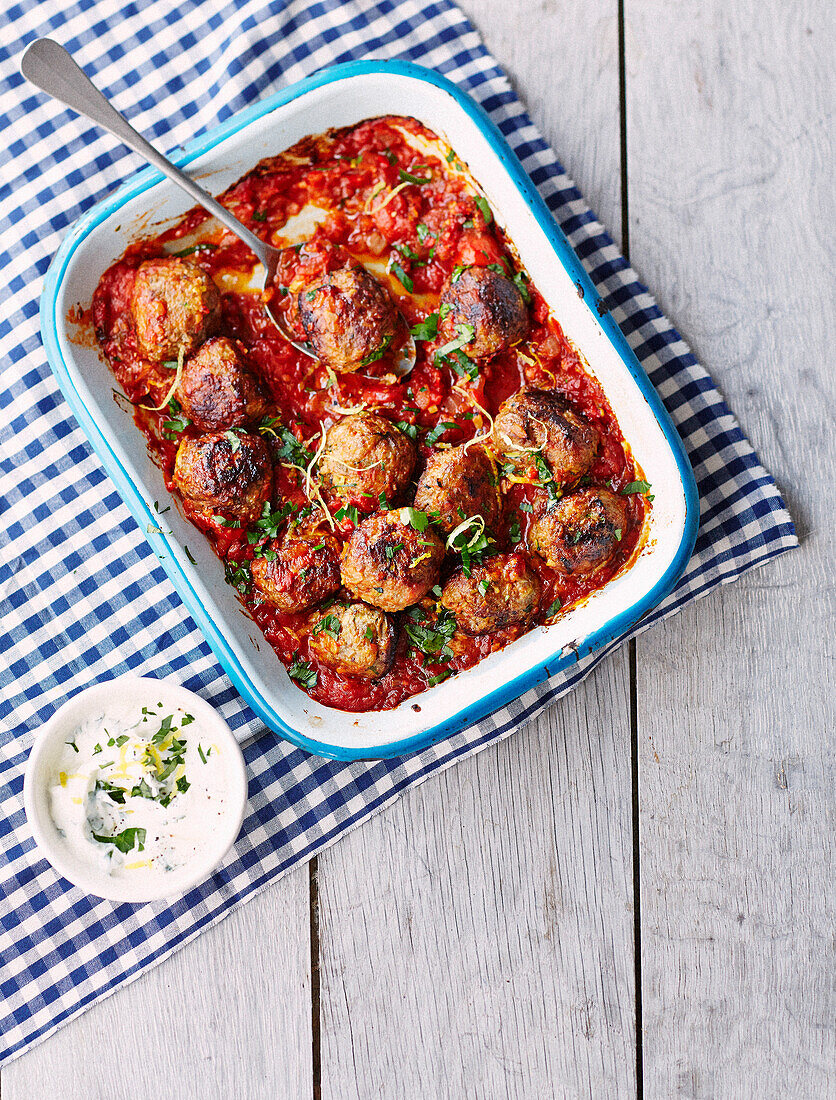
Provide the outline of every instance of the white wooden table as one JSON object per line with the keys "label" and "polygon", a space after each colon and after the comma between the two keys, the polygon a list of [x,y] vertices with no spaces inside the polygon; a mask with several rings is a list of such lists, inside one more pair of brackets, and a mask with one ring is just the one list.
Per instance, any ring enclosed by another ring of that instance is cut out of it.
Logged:
{"label": "white wooden table", "polygon": [[171,960],[76,1021],[1,1073],[1,1100],[49,1100],[64,1100],[437,1098],[812,1098],[836,1095],[834,975],[834,616],[832,553],[834,446],[832,326],[833,162],[833,4],[827,0],[624,0],[567,0],[463,0],[468,11],[579,185],[719,384],[788,499],[803,548],[714,594],[605,662],[574,694],[513,738],[436,778],[253,901]]}

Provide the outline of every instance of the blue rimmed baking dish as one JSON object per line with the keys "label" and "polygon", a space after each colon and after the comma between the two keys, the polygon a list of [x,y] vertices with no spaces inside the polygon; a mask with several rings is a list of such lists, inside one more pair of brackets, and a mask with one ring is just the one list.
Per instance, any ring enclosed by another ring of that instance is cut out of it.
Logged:
{"label": "blue rimmed baking dish", "polygon": [[[670,591],[691,555],[698,523],[698,497],[683,445],[659,398],[615,322],[597,310],[598,296],[584,269],[498,129],[466,94],[435,72],[400,61],[351,63],[328,69],[249,108],[189,144],[177,161],[200,174],[202,184],[215,194],[221,192],[267,155],[273,155],[305,136],[386,113],[414,116],[451,144],[478,182],[536,285],[605,392],[627,440],[655,495],[646,539],[629,568],[550,627],[538,627],[476,666],[389,711],[355,714],[324,707],[310,699],[292,681],[224,581],[222,563],[175,508],[166,514],[167,530],[156,534],[158,518],[152,502],[167,497],[165,486],[128,414],[112,401],[109,374],[96,350],[73,338],[72,309],[89,305],[99,275],[153,222],[157,232],[183,215],[190,200],[157,173],[146,169],[92,209],[71,230],[50,266],[41,300],[41,328],[49,360],[68,403],[139,525],[145,528],[167,574],[241,695],[272,730],[313,753],[343,759],[382,757],[413,752],[476,721],[578,659],[622,635]],[[194,563],[183,549],[188,541]]]}

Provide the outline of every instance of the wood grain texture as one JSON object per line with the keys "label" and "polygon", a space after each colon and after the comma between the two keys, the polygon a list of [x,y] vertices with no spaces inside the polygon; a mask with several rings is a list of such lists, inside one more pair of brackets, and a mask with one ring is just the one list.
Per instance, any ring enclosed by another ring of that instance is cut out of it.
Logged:
{"label": "wood grain texture", "polygon": [[623,653],[608,662],[577,692],[516,736],[434,779],[320,857],[322,1100],[381,1098],[478,1098],[627,1097],[635,1092],[631,839],[625,820],[629,807],[628,663]]}
{"label": "wood grain texture", "polygon": [[139,980],[90,1009],[2,1071],[2,1100],[169,1100],[225,1100],[236,1096],[249,1100],[309,1100],[311,1093],[311,1010],[308,870],[305,866],[291,873]]}
{"label": "wood grain texture", "polygon": [[[635,1095],[635,1047],[629,691],[626,654],[606,663],[580,690],[522,733],[435,779],[322,855],[319,862],[322,1080],[322,1100],[361,1098],[623,1097]],[[617,4],[568,0],[519,5],[471,0],[463,4],[567,167],[609,226],[620,226]]]}
{"label": "wood grain texture", "polygon": [[638,641],[644,1076],[646,1098],[832,1097],[836,1073],[834,974],[834,766],[832,521],[834,467],[832,331],[833,157],[832,4],[752,0],[731,5],[715,0],[675,4],[627,0],[628,184],[632,260],[715,377],[790,502],[802,539],[802,549],[710,597]]}

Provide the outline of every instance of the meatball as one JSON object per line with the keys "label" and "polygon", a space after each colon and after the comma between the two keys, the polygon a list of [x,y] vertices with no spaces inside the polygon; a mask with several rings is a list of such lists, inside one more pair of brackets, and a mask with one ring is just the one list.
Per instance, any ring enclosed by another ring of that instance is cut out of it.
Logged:
{"label": "meatball", "polygon": [[556,481],[562,484],[573,483],[589,469],[599,448],[600,438],[598,431],[578,414],[564,397],[554,391],[525,387],[503,402],[495,419],[493,438],[496,446],[506,459],[517,465],[530,466],[536,453],[540,453],[549,466]]}
{"label": "meatball", "polygon": [[233,432],[221,433],[215,432],[181,441],[176,454],[173,478],[175,486],[200,515],[209,519],[216,511],[234,517],[243,523],[252,522],[260,516],[265,502],[269,499],[272,483],[272,468],[268,448],[259,436]]}
{"label": "meatball", "polygon": [[175,257],[146,260],[137,269],[131,299],[131,308],[139,351],[148,359],[155,361],[175,361],[182,350],[189,355],[216,329],[220,312],[220,295],[212,278],[193,262]]}
{"label": "meatball", "polygon": [[491,633],[511,625],[528,621],[536,610],[542,589],[539,579],[521,554],[503,554],[489,557],[482,564],[473,566],[469,577],[462,572],[455,574],[444,587],[440,603],[455,616],[458,627],[470,635]]}
{"label": "meatball", "polygon": [[321,483],[333,497],[356,504],[366,511],[378,507],[382,493],[384,503],[393,504],[409,483],[417,456],[416,445],[390,421],[374,413],[363,412],[344,417],[328,430],[325,445],[318,467]]}
{"label": "meatball", "polygon": [[428,458],[426,467],[419,480],[415,496],[415,507],[430,514],[439,513],[438,524],[447,535],[465,519],[478,514],[482,516],[488,529],[494,529],[499,516],[500,502],[494,469],[484,449],[476,447],[466,450],[464,445],[444,450],[434,451]]}
{"label": "meatball", "polygon": [[263,597],[281,612],[291,613],[304,611],[335,593],[340,588],[339,545],[332,535],[310,531],[302,533],[291,533],[282,540],[271,543],[268,555],[255,558],[251,566],[251,574],[254,586]]}
{"label": "meatball", "polygon": [[529,548],[546,561],[548,565],[564,574],[584,575],[593,573],[611,560],[617,549],[627,522],[627,503],[624,498],[606,488],[590,488],[567,495],[550,507],[530,525],[527,538]]}
{"label": "meatball", "polygon": [[397,310],[388,294],[372,275],[361,266],[352,266],[329,273],[298,292],[297,303],[300,325],[319,358],[336,369],[352,370],[379,357],[393,339],[398,323]]}
{"label": "meatball", "polygon": [[361,677],[365,679],[379,679],[388,671],[394,659],[396,647],[396,632],[390,617],[383,611],[360,602],[336,603],[311,617],[310,649],[316,657],[339,675]]}
{"label": "meatball", "polygon": [[476,360],[488,359],[518,343],[526,336],[529,326],[528,312],[520,291],[510,279],[496,271],[486,267],[471,267],[457,275],[453,275],[443,289],[440,302],[442,315],[446,313],[441,325],[441,335],[449,339],[461,334],[461,325],[473,326],[474,338],[461,349],[470,358]]}
{"label": "meatball", "polygon": [[399,611],[416,602],[437,582],[445,547],[438,536],[430,527],[420,533],[412,526],[404,510],[379,513],[362,521],[344,545],[342,556],[342,582],[352,595],[386,611]]}
{"label": "meatball", "polygon": [[210,431],[243,426],[261,418],[266,410],[266,402],[259,382],[248,361],[246,350],[240,342],[223,337],[215,337],[206,341],[198,351],[186,360],[177,390],[177,396],[184,412],[201,430]]}

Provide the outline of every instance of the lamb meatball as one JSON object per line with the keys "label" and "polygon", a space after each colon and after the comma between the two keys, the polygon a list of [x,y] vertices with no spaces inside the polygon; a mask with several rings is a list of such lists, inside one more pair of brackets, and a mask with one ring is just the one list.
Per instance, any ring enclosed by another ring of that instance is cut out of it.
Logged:
{"label": "lamb meatball", "polygon": [[144,261],[137,269],[131,298],[131,308],[139,351],[148,359],[155,361],[176,361],[182,348],[188,356],[216,329],[220,312],[220,296],[213,279],[194,263],[176,256]]}
{"label": "lamb meatball", "polygon": [[528,621],[536,610],[541,592],[540,580],[520,554],[503,554],[489,557],[480,565],[473,566],[470,578],[462,572],[456,574],[445,584],[440,603],[455,615],[458,627],[471,635],[490,633],[511,625]]}
{"label": "lamb meatball", "polygon": [[250,568],[254,586],[263,597],[281,612],[291,613],[304,611],[336,592],[340,588],[339,547],[337,541],[329,534],[310,531],[289,534],[282,540],[272,542],[269,548],[274,556],[271,560],[264,556],[255,558]]}
{"label": "lamb meatball", "polygon": [[476,360],[488,359],[518,343],[526,336],[529,326],[528,312],[521,294],[513,282],[505,276],[487,267],[470,267],[457,276],[453,275],[442,290],[441,299],[442,312],[449,306],[441,325],[441,334],[450,340],[461,331],[457,326],[470,325],[474,330],[474,338],[461,349],[470,358]]}
{"label": "lamb meatball", "polygon": [[548,509],[531,524],[527,536],[529,548],[546,561],[548,565],[565,575],[585,575],[593,573],[611,560],[617,549],[627,522],[627,503],[624,498],[606,488],[589,488],[565,496]]}
{"label": "lamb meatball", "polygon": [[269,499],[272,483],[272,468],[268,449],[261,437],[244,433],[224,433],[216,432],[182,440],[176,454],[173,478],[175,485],[181,494],[205,519],[217,512],[245,523],[253,522],[261,515],[263,504]]}
{"label": "lamb meatball", "polygon": [[246,350],[238,341],[222,337],[215,337],[206,341],[197,352],[186,360],[177,391],[177,397],[185,413],[201,430],[210,431],[243,426],[261,418],[266,410],[266,402],[259,382],[249,363]]}
{"label": "lamb meatball", "polygon": [[535,453],[540,453],[549,466],[556,481],[562,484],[572,484],[589,469],[599,448],[600,438],[598,431],[578,414],[564,397],[554,391],[525,387],[502,403],[495,420],[493,437],[496,446],[507,460],[517,465],[529,466]]}
{"label": "lamb meatball", "polygon": [[429,527],[422,532],[417,531],[401,510],[379,513],[365,520],[355,529],[342,549],[342,582],[353,596],[386,611],[399,611],[416,602],[436,583],[444,553],[444,546],[436,533]]}
{"label": "lamb meatball", "polygon": [[418,482],[414,502],[416,508],[430,514],[439,513],[438,525],[448,534],[465,519],[478,514],[482,515],[488,529],[494,529],[499,516],[500,503],[496,477],[491,463],[483,448],[459,446],[445,450],[434,451],[428,458],[426,467]]}
{"label": "lamb meatball", "polygon": [[361,266],[352,266],[329,273],[298,292],[297,303],[300,325],[319,358],[336,369],[353,370],[387,348],[395,333],[398,319],[396,308],[388,294],[372,275]]}
{"label": "lamb meatball", "polygon": [[336,604],[311,616],[310,648],[316,657],[334,671],[343,676],[354,676],[374,680],[383,676],[392,665],[396,648],[396,633],[392,621],[385,612],[360,602],[348,602]]}
{"label": "lamb meatball", "polygon": [[415,464],[417,454],[416,445],[391,422],[373,412],[364,412],[345,416],[328,430],[325,447],[319,462],[319,478],[332,497],[355,504],[365,511],[378,507],[381,492],[386,503],[393,504],[408,484]]}

